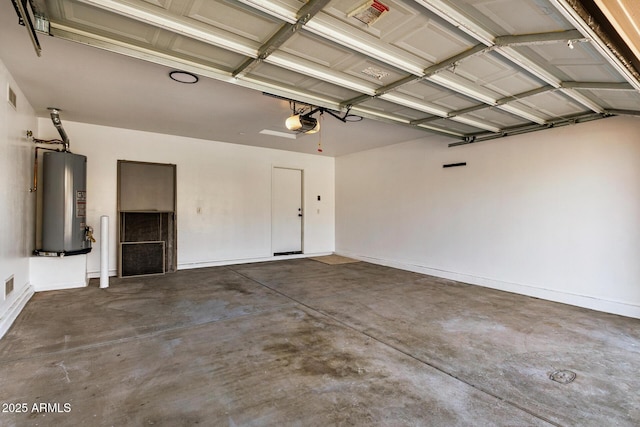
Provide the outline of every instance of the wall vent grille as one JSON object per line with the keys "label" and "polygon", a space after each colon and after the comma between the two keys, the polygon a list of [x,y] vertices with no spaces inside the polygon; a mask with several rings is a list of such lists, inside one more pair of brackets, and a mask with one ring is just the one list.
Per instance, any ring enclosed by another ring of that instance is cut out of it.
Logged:
{"label": "wall vent grille", "polygon": [[6,299],[7,296],[13,291],[14,287],[14,276],[12,275],[6,280],[5,281],[5,285],[4,298]]}
{"label": "wall vent grille", "polygon": [[13,108],[17,110],[17,96],[13,89],[9,86],[8,89],[8,101],[10,105],[12,105]]}

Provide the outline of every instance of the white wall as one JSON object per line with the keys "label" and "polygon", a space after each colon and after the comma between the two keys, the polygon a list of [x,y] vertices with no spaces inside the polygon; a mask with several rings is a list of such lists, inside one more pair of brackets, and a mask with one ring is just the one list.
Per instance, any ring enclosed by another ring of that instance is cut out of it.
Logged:
{"label": "white wall", "polygon": [[[271,259],[271,185],[272,167],[277,166],[304,169],[304,208],[307,213],[304,219],[304,254],[332,253],[334,248],[334,159],[305,154],[115,128],[65,121],[63,112],[61,117],[64,128],[70,139],[71,152],[87,156],[88,224],[93,226],[99,243],[99,234],[100,215],[110,216],[110,274],[116,273],[117,179],[117,159],[177,164],[177,245],[179,269],[248,261]],[[87,260],[89,276],[97,278],[100,266],[99,244],[97,242]],[[41,138],[52,138],[58,135],[50,120],[44,118],[39,121]],[[321,201],[317,202],[317,195],[321,195]]]}
{"label": "white wall", "polygon": [[[26,138],[26,130],[37,131],[37,123],[34,112],[2,62],[0,60],[0,183],[0,257],[0,337],[4,334],[33,293],[29,285],[29,256],[34,248],[35,208],[35,195],[28,191],[32,185],[32,162],[33,148]],[[17,111],[6,101],[9,84],[17,96]],[[14,289],[5,299],[5,281],[13,275],[14,280]]]}
{"label": "white wall", "polygon": [[[640,118],[617,117],[598,121],[448,149],[445,141],[420,140],[340,157],[336,162],[336,253],[466,282],[640,318]],[[442,164],[467,161],[467,167],[443,169]]]}

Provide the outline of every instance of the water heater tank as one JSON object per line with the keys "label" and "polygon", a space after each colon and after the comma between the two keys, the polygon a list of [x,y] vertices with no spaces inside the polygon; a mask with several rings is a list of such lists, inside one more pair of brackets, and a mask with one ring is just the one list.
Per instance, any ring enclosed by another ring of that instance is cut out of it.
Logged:
{"label": "water heater tank", "polygon": [[43,254],[71,255],[91,252],[91,243],[87,236],[86,213],[86,157],[68,152],[46,152],[43,157],[43,163],[42,250],[36,251]]}

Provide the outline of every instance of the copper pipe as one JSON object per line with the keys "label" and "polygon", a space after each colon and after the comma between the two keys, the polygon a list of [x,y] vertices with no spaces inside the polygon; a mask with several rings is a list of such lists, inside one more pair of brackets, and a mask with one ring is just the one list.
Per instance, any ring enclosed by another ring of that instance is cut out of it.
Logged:
{"label": "copper pipe", "polygon": [[35,192],[37,191],[37,187],[38,179],[37,181],[38,173],[38,150],[59,151],[61,150],[59,150],[42,147],[35,147],[34,165],[34,169],[33,186],[30,190],[30,192]]}

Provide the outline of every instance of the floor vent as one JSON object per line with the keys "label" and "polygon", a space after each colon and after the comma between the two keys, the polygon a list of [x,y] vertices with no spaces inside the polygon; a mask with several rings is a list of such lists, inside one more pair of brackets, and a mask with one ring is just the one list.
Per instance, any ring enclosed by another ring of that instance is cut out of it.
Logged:
{"label": "floor vent", "polygon": [[565,370],[558,370],[550,374],[549,378],[552,380],[562,384],[566,384],[570,383],[574,381],[576,377],[576,373],[571,371]]}
{"label": "floor vent", "polygon": [[6,280],[5,281],[5,287],[4,296],[5,298],[13,291],[14,287],[14,277],[13,275]]}
{"label": "floor vent", "polygon": [[12,105],[13,108],[17,110],[17,96],[13,89],[9,86],[8,89],[8,101],[10,105]]}

